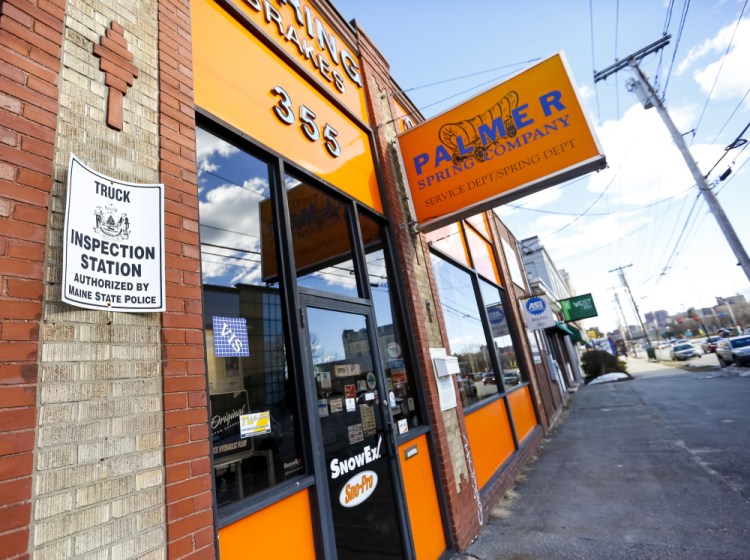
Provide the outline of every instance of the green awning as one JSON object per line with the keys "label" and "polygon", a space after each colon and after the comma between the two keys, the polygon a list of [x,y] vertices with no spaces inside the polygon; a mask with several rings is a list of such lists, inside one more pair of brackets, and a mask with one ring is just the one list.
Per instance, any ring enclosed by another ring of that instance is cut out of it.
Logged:
{"label": "green awning", "polygon": [[583,343],[584,341],[583,337],[579,329],[571,325],[566,325],[566,327],[572,331],[571,337],[574,343],[579,342]]}
{"label": "green awning", "polygon": [[554,326],[549,328],[548,330],[556,330],[562,333],[562,334],[570,336],[573,342],[582,342],[583,338],[579,330],[575,327],[560,322],[556,322]]}

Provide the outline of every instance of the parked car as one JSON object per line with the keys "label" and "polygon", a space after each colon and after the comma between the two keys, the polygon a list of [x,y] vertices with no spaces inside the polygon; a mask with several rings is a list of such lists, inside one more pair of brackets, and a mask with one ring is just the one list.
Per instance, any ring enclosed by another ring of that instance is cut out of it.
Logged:
{"label": "parked car", "polygon": [[496,381],[494,372],[489,371],[482,373],[482,382],[484,385],[489,384],[496,384]]}
{"label": "parked car", "polygon": [[674,344],[670,350],[670,356],[672,360],[686,360],[690,358],[700,356],[697,350],[690,342],[682,342],[680,343]]}
{"label": "parked car", "polygon": [[750,365],[750,335],[742,335],[734,337],[721,339],[717,344],[716,353],[720,366],[724,367],[732,363],[742,366],[745,365]]}
{"label": "parked car", "polygon": [[509,369],[503,371],[503,382],[506,387],[518,385],[521,381],[520,374],[520,370],[516,369]]}
{"label": "parked car", "polygon": [[471,400],[477,398],[477,389],[474,383],[473,379],[468,376],[464,377],[458,375],[456,380],[458,385],[459,392],[463,397],[465,399],[471,402]]}
{"label": "parked car", "polygon": [[716,351],[716,347],[718,342],[722,338],[719,336],[710,336],[700,345],[704,353],[711,353]]}

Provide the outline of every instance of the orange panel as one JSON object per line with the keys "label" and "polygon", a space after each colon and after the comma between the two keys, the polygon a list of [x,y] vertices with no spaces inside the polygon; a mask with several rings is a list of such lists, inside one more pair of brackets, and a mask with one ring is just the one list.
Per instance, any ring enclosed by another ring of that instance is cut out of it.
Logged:
{"label": "orange panel", "polygon": [[[426,560],[437,559],[446,548],[442,523],[426,435],[422,435],[399,448],[399,456],[401,468],[403,474],[407,505],[415,548],[416,556],[419,560]],[[410,458],[405,458],[408,450]],[[416,447],[416,454],[412,453]]]}
{"label": "orange panel", "polygon": [[[245,0],[234,4],[244,13],[277,44],[309,71],[320,84],[342,100],[352,111],[364,121],[368,120],[359,61],[355,50],[333,31],[323,16],[309,3],[302,3],[299,14],[296,13],[294,2],[279,1],[274,3],[257,0]],[[325,37],[327,41],[321,42],[320,37]],[[302,16],[303,21],[299,21],[298,16]],[[312,48],[309,57],[307,51]]]}
{"label": "orange panel", "polygon": [[515,450],[512,434],[508,422],[504,401],[500,399],[466,416],[467,432],[478,485],[481,488],[504,462]]}
{"label": "orange panel", "polygon": [[537,424],[536,416],[530,394],[528,385],[509,393],[508,398],[512,417],[519,443],[522,442]]}
{"label": "orange panel", "polygon": [[502,284],[496,264],[491,245],[474,230],[471,226],[467,226],[465,231],[475,270],[484,277],[498,284]]}
{"label": "orange panel", "polygon": [[[343,113],[337,109],[309,83],[288,67],[253,35],[211,0],[195,0],[191,3],[193,30],[193,48],[195,104],[234,126],[375,210],[382,211],[369,136]],[[317,140],[312,141],[304,134],[303,117],[308,131],[312,129],[311,121],[317,128]],[[337,158],[331,154],[333,141],[338,144],[340,154]],[[290,124],[282,122],[285,117]]]}
{"label": "orange panel", "polygon": [[[219,530],[219,547],[221,560],[237,560],[249,558],[292,558],[296,560],[316,560],[308,491],[304,490]],[[292,533],[294,538],[288,538]]]}
{"label": "orange panel", "polygon": [[470,263],[468,250],[464,241],[463,234],[458,223],[453,223],[433,231],[426,234],[427,241],[465,266],[470,267]]}

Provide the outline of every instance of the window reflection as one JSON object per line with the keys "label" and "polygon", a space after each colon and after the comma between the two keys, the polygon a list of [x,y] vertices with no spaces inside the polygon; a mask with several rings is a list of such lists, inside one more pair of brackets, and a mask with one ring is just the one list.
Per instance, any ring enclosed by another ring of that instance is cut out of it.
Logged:
{"label": "window reflection", "polygon": [[487,282],[479,280],[481,294],[488,318],[492,337],[497,351],[502,374],[503,386],[509,388],[517,385],[522,382],[521,372],[511,337],[507,319],[506,311],[502,303],[501,292],[499,288]]}
{"label": "window reflection", "polygon": [[360,296],[353,263],[349,227],[349,220],[344,203],[314,187],[288,176],[286,180],[293,248],[297,273],[298,286],[354,297]]}
{"label": "window reflection", "polygon": [[220,508],[242,500],[257,492],[276,485],[304,471],[294,380],[288,368],[281,299],[276,271],[277,255],[272,227],[261,228],[262,223],[271,219],[268,165],[204,130],[197,129],[199,201],[206,351],[211,414],[211,435],[217,503]]}
{"label": "window reflection", "polygon": [[360,215],[360,226],[365,247],[368,278],[371,292],[377,327],[378,346],[380,351],[380,358],[386,377],[386,391],[389,397],[389,406],[399,434],[405,433],[409,429],[420,425],[413,368],[406,352],[406,344],[398,321],[394,320],[392,294],[382,245],[381,228],[376,222],[364,215]]}
{"label": "window reflection", "polygon": [[443,312],[451,354],[458,358],[460,371],[457,377],[459,392],[464,407],[480,402],[497,394],[497,385],[493,383],[494,373],[489,357],[486,338],[484,332],[477,300],[470,275],[462,270],[433,254],[432,259],[441,306]]}

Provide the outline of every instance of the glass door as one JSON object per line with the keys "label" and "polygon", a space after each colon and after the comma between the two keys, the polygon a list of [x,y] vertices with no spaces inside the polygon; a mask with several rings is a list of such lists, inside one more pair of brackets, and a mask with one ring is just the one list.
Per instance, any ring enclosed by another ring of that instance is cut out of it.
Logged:
{"label": "glass door", "polygon": [[374,333],[370,308],[366,306],[352,306],[346,310],[329,308],[305,298],[306,323],[312,368],[309,374],[314,375],[317,388],[318,415],[321,425],[336,547],[339,560],[359,560],[391,558],[404,558],[402,536],[391,467],[391,426],[386,393],[380,385],[381,379],[373,350]]}

